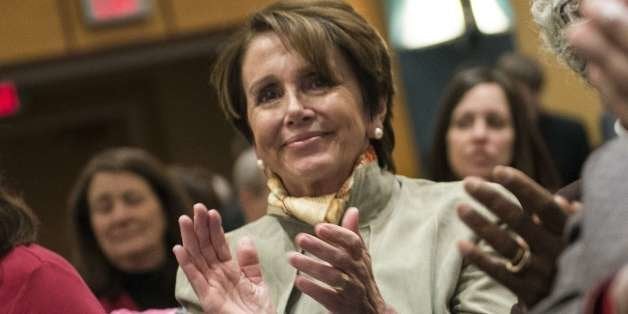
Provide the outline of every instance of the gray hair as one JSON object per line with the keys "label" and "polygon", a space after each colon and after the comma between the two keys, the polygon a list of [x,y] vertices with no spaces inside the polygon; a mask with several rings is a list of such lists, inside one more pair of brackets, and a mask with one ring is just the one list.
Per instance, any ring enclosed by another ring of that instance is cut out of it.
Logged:
{"label": "gray hair", "polygon": [[266,179],[262,171],[257,167],[257,156],[253,148],[249,148],[242,152],[234,163],[233,174],[234,185],[238,191],[247,190],[257,195],[259,195],[265,191],[266,183]]}
{"label": "gray hair", "polygon": [[547,48],[555,53],[561,61],[567,64],[574,71],[584,77],[584,71],[587,63],[581,58],[577,56],[572,48],[567,41],[565,35],[565,31],[566,27],[581,18],[578,11],[581,0],[531,0],[532,4],[531,11],[534,20],[539,26],[542,40]]}

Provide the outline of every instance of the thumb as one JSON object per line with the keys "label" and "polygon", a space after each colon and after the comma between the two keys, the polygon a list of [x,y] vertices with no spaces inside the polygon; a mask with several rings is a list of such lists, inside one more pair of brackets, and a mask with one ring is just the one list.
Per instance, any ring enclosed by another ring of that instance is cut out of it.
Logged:
{"label": "thumb", "polygon": [[358,225],[359,227],[359,212],[357,208],[355,207],[350,207],[344,213],[341,226],[352,231],[357,234],[359,234]]}
{"label": "thumb", "polygon": [[248,237],[243,237],[239,242],[237,248],[236,253],[239,266],[241,271],[252,283],[257,284],[262,283],[262,276],[261,267],[258,256],[257,251],[252,240]]}

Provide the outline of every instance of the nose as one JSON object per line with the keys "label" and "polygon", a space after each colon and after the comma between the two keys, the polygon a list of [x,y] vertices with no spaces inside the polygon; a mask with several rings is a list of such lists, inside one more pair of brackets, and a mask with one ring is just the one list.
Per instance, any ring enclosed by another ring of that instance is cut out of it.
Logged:
{"label": "nose", "polygon": [[471,134],[473,139],[476,140],[484,140],[487,138],[488,132],[488,127],[485,121],[481,119],[477,119],[473,125],[472,129],[471,130],[472,134]]}
{"label": "nose", "polygon": [[111,220],[112,222],[120,224],[120,223],[124,223],[128,220],[130,211],[124,203],[123,201],[119,200],[114,203],[113,208],[111,212]]}
{"label": "nose", "polygon": [[285,121],[288,126],[296,126],[304,124],[309,122],[313,120],[314,116],[314,111],[307,105],[307,101],[303,95],[297,92],[287,92],[287,108],[286,110]]}

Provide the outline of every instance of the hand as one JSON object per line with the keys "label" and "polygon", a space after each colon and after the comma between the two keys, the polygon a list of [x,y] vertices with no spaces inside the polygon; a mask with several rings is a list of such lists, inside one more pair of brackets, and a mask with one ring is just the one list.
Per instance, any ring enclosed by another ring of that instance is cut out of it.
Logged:
{"label": "hand", "polygon": [[209,313],[276,313],[272,304],[268,288],[262,278],[261,268],[255,247],[250,239],[245,238],[239,243],[237,251],[238,262],[233,261],[221,224],[221,217],[216,210],[208,211],[204,205],[197,203],[194,207],[194,221],[184,215],[179,218],[179,222],[183,245],[175,245],[173,251],[180,266],[198,297],[204,312]]}
{"label": "hand", "polygon": [[[534,305],[549,293],[555,274],[557,258],[564,249],[563,231],[570,205],[563,199],[559,201],[550,193],[520,171],[509,167],[498,166],[493,171],[493,179],[514,194],[521,203],[521,208],[486,182],[478,178],[466,178],[464,184],[465,190],[473,197],[494,213],[509,230],[505,229],[490,221],[466,204],[461,204],[458,208],[458,215],[478,236],[492,246],[501,257],[497,257],[483,251],[470,241],[460,241],[459,248],[464,257],[511,290],[529,307]],[[517,272],[507,269],[505,260],[509,261],[521,256],[522,248],[518,241],[523,241],[529,246],[530,255],[523,269]]]}
{"label": "hand", "polygon": [[322,223],[315,226],[315,236],[302,233],[296,236],[296,244],[319,259],[294,252],[289,255],[289,263],[299,271],[306,274],[310,277],[299,274],[296,279],[295,284],[298,289],[320,303],[332,313],[385,313],[393,309],[387,308],[375,282],[371,266],[371,258],[361,237],[358,230],[358,210],[354,208],[348,208],[344,215],[341,226],[326,223]]}
{"label": "hand", "polygon": [[614,313],[623,314],[628,314],[628,265],[622,267],[613,277],[610,287],[609,296],[611,299],[612,304],[613,302]]}
{"label": "hand", "polygon": [[628,1],[622,0],[584,0],[580,10],[583,17],[587,22],[575,24],[568,29],[567,34],[568,41],[587,62],[587,76],[590,83],[600,92],[612,110],[622,122],[623,126],[628,126]]}

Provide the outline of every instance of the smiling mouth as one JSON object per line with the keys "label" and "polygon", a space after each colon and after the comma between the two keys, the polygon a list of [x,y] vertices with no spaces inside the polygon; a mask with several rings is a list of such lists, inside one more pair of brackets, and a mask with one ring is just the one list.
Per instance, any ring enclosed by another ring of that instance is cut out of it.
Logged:
{"label": "smiling mouth", "polygon": [[289,140],[283,145],[287,147],[297,148],[306,146],[317,141],[331,133],[317,132],[312,132],[314,133],[309,133],[296,136],[289,139]]}

